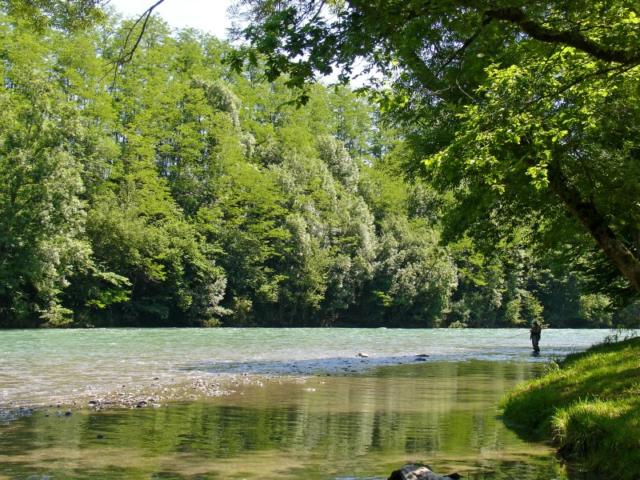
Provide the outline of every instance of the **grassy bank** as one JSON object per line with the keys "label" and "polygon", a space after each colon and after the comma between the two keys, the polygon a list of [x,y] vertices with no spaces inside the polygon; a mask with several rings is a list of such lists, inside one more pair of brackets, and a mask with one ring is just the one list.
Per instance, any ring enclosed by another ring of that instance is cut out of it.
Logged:
{"label": "grassy bank", "polygon": [[581,462],[590,470],[606,473],[608,478],[636,480],[640,478],[640,337],[621,342],[596,346],[583,353],[570,355],[558,366],[551,367],[544,376],[522,385],[505,397],[502,402],[505,421],[515,429],[536,439],[552,438],[563,457]]}
{"label": "grassy bank", "polygon": [[544,376],[519,386],[502,400],[505,421],[516,430],[523,434],[538,440],[552,438],[563,457],[581,462],[589,470],[608,473],[608,478],[637,480],[640,476],[640,337],[621,342],[595,346],[585,352],[568,356],[560,365],[553,364]]}

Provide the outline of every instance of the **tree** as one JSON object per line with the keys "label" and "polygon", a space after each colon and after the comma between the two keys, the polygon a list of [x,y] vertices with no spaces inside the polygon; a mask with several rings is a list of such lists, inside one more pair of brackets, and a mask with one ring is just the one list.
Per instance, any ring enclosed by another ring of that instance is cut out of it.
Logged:
{"label": "tree", "polygon": [[[549,201],[554,165],[558,162],[564,181],[599,208],[616,235],[632,239],[637,223],[635,172],[637,112],[626,100],[638,97],[630,65],[604,72],[583,53],[563,48],[544,53],[539,41],[518,37],[506,46],[497,41],[510,31],[492,20],[456,55],[437,76],[444,82],[458,81],[449,92],[429,90],[391,50],[378,58],[381,72],[395,75],[390,86],[375,90],[381,109],[345,86],[305,85],[303,107],[292,86],[305,70],[271,80],[268,56],[235,73],[227,63],[238,55],[231,45],[191,29],[174,33],[148,10],[139,20],[72,23],[74,9],[91,3],[47,1],[0,2],[0,54],[4,81],[0,88],[0,315],[1,326],[211,326],[220,325],[509,326],[541,318],[559,325],[634,323],[638,303],[622,304],[628,289],[558,201]],[[356,11],[347,3],[325,2],[340,15],[325,18],[327,28]],[[482,46],[495,45],[502,64],[482,56]],[[392,20],[417,2],[386,10]],[[474,17],[469,9],[457,13],[471,22]],[[447,28],[463,24],[451,17]]]}
{"label": "tree", "polygon": [[[0,266],[0,314],[4,326],[64,325],[73,321],[73,313],[64,302],[64,296],[74,279],[80,277],[101,282],[106,292],[113,287],[119,288],[126,280],[103,269],[93,260],[91,246],[84,233],[86,218],[84,163],[99,155],[102,138],[91,127],[98,102],[86,85],[84,79],[91,76],[91,62],[73,70],[75,75],[69,76],[67,50],[85,46],[83,37],[65,37],[54,31],[37,31],[12,24],[4,18],[0,26],[3,85],[0,89],[0,103],[3,113],[0,123]],[[85,292],[76,296],[82,305],[101,299],[103,304],[122,301],[118,295],[107,297]]]}
{"label": "tree", "polygon": [[[640,18],[634,1],[618,0],[613,2],[567,1],[526,2],[414,1],[407,2],[350,0],[344,2],[255,0],[243,2],[249,20],[243,34],[264,58],[268,78],[286,74],[289,85],[302,88],[314,75],[327,75],[337,67],[348,78],[356,58],[364,58],[393,88],[376,91],[382,107],[407,129],[418,159],[426,159],[426,172],[442,190],[454,190],[468,220],[457,229],[460,234],[477,235],[474,227],[482,224],[479,232],[502,236],[513,230],[508,224],[540,217],[547,231],[572,231],[577,223],[591,236],[603,253],[635,290],[640,292],[640,252],[638,243],[640,206],[631,199],[637,198],[638,109]],[[245,59],[258,60],[254,54],[237,55],[237,66]]]}
{"label": "tree", "polygon": [[15,18],[25,21],[40,30],[45,30],[52,27],[73,30],[81,29],[91,26],[96,22],[104,19],[104,12],[102,7],[108,4],[108,0],[77,0],[73,1],[55,0],[0,0],[0,10],[6,12]]}

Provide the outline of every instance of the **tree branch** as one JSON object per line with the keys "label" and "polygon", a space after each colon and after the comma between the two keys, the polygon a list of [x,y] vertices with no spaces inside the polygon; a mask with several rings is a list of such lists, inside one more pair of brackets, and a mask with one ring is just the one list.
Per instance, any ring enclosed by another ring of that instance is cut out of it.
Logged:
{"label": "tree branch", "polygon": [[485,26],[489,24],[493,19],[489,17],[485,17],[482,22],[479,28],[465,41],[461,47],[451,54],[448,58],[440,67],[439,71],[443,71],[454,60],[462,55],[467,48],[476,40],[481,33]]}
{"label": "tree branch", "polygon": [[[142,13],[130,28],[123,44],[120,55],[116,61],[117,66],[120,66],[130,61],[135,53],[143,37],[150,18],[154,10],[166,0],[159,0]],[[140,30],[131,49],[127,50],[131,38],[137,26],[143,23]]]}
{"label": "tree branch", "polygon": [[[156,8],[162,4],[166,0],[158,0],[140,15],[129,29],[128,31],[117,58],[110,63],[113,65],[113,74],[112,88],[115,87],[119,69],[125,64],[131,61],[142,40],[152,14]],[[142,25],[136,36],[132,46],[128,48],[136,29],[140,25]],[[109,75],[108,71],[105,76]]]}
{"label": "tree branch", "polygon": [[561,95],[575,86],[588,79],[615,72],[616,75],[623,74],[639,66],[640,64],[636,63],[626,66],[616,66],[604,68],[581,75],[564,85],[553,91],[536,98],[526,101],[523,105],[522,111],[528,109],[533,105],[538,103],[543,100],[551,98],[557,99]]}
{"label": "tree branch", "polygon": [[487,10],[485,16],[492,19],[507,21],[518,25],[524,33],[539,41],[550,43],[561,43],[575,48],[603,61],[626,64],[633,63],[640,61],[640,54],[638,49],[629,49],[613,48],[602,45],[586,37],[580,32],[576,30],[554,30],[534,21],[530,18],[519,8],[500,8]]}

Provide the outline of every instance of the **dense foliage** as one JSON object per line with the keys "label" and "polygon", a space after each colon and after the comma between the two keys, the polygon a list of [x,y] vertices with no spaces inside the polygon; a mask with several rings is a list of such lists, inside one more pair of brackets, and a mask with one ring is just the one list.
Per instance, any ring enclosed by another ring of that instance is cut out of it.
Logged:
{"label": "dense foliage", "polygon": [[[600,290],[593,295],[609,295],[622,305],[640,291],[640,223],[637,125],[640,78],[640,18],[636,2],[621,0],[603,2],[583,1],[526,2],[519,0],[487,1],[345,1],[249,0],[242,2],[249,21],[240,35],[251,43],[251,49],[235,54],[238,64],[256,59],[253,48],[266,57],[268,78],[287,75],[289,85],[303,89],[312,78],[338,70],[345,79],[354,75],[354,65],[374,73],[373,93],[387,118],[400,127],[412,151],[404,170],[425,177],[431,186],[452,197],[442,218],[446,243],[470,238],[478,250],[492,255],[498,247],[526,246],[537,259],[559,271],[577,273],[560,281],[566,285],[575,281]],[[602,297],[590,297],[581,308],[586,313],[591,305],[607,303]],[[307,101],[303,90],[299,101]]]}
{"label": "dense foliage", "polygon": [[[452,234],[455,214],[465,202],[480,210],[496,199],[473,190],[460,192],[463,178],[446,177],[448,182],[402,177],[409,164],[430,149],[416,147],[415,139],[423,133],[384,121],[369,103],[348,89],[309,84],[301,109],[290,86],[296,75],[276,79],[269,61],[238,65],[238,51],[217,39],[189,30],[171,33],[164,23],[151,18],[131,60],[122,65],[122,50],[133,24],[96,14],[93,2],[77,2],[78,11],[67,11],[74,2],[41,2],[0,2],[0,53],[3,82],[0,88],[0,325],[5,327],[110,325],[177,326],[255,325],[310,326],[343,325],[383,326],[512,326],[543,318],[554,325],[609,325],[614,319],[637,318],[637,311],[623,310],[625,286],[569,221],[565,243],[555,243],[552,253],[541,255],[535,246],[562,216],[555,203],[534,211],[546,210],[539,230],[524,220],[535,213],[525,206],[510,224],[504,220],[515,204],[501,201],[505,210],[486,209],[504,233],[493,242],[467,228]],[[434,160],[449,155],[460,163],[456,173],[483,178],[465,166],[472,161],[453,152],[472,141],[480,107],[497,117],[490,90],[483,105],[466,109],[461,121],[469,127]],[[632,148],[622,130],[613,151],[594,129],[581,131],[603,163],[614,162]],[[633,92],[622,76],[618,101]],[[484,190],[499,191],[504,179],[497,177]],[[627,216],[636,214],[621,202],[615,207]],[[570,108],[595,108],[590,100]],[[603,104],[616,108],[612,99],[601,95]],[[436,143],[436,124],[427,138]],[[560,141],[563,154],[571,156],[570,148]],[[434,102],[430,110],[448,110]],[[515,101],[523,96],[509,89]],[[395,96],[389,111],[398,109]]]}

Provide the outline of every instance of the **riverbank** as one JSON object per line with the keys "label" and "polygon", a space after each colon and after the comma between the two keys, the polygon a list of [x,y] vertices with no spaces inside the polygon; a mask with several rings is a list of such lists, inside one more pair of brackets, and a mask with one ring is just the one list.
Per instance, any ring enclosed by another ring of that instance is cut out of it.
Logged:
{"label": "riverbank", "polygon": [[640,470],[640,337],[621,342],[595,346],[585,352],[570,355],[558,365],[550,368],[546,374],[539,378],[519,386],[505,397],[501,403],[505,421],[517,431],[536,440],[552,438],[561,457],[581,463],[588,470],[607,474],[607,478],[615,478],[621,480],[637,480]]}

